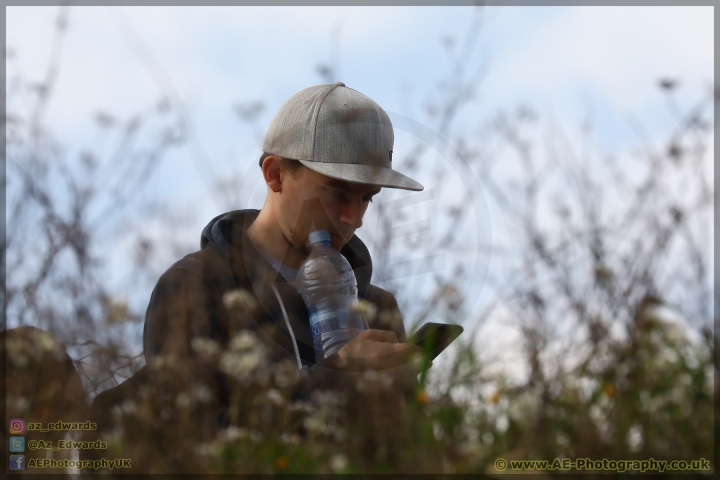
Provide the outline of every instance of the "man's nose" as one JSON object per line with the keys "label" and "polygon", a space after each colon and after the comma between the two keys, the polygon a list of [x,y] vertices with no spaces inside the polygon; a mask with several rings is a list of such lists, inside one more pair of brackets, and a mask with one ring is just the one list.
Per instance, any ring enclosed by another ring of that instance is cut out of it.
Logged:
{"label": "man's nose", "polygon": [[344,206],[340,219],[344,223],[348,224],[355,229],[359,229],[362,225],[363,209],[362,201],[349,203]]}

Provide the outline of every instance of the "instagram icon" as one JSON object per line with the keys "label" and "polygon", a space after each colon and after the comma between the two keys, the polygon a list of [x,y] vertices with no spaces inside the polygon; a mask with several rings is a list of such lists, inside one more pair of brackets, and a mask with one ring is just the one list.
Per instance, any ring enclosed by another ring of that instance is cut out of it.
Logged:
{"label": "instagram icon", "polygon": [[9,426],[9,434],[23,434],[24,432],[25,424],[24,420],[19,418],[10,419]]}

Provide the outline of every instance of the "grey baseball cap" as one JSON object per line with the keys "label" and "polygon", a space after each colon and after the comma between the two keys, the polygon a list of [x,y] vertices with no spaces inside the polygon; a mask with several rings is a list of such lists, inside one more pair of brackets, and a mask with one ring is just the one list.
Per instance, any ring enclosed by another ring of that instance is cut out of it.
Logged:
{"label": "grey baseball cap", "polygon": [[335,179],[376,186],[417,191],[425,189],[420,183],[392,169],[392,154],[394,142],[393,128],[387,113],[373,100],[341,82],[328,85],[318,85],[306,88],[293,95],[282,105],[271,121],[266,134],[263,147],[265,153],[299,161],[311,170]]}

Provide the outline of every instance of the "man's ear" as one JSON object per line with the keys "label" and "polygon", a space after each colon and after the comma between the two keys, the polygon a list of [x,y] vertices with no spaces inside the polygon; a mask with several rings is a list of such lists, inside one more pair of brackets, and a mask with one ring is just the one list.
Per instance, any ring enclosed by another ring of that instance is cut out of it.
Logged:
{"label": "man's ear", "polygon": [[280,157],[270,155],[265,158],[262,165],[263,176],[266,183],[273,192],[278,193],[282,190],[282,174],[281,161]]}

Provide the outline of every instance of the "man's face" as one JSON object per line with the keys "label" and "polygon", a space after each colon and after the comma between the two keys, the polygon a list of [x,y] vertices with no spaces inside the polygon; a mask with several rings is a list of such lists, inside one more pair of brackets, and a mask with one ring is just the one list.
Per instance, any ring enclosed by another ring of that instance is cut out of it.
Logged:
{"label": "man's face", "polygon": [[380,191],[380,187],[366,185],[336,180],[313,171],[303,166],[295,176],[286,173],[280,197],[282,230],[293,245],[300,251],[304,251],[308,235],[312,230],[328,230],[331,235],[331,247],[339,251],[361,225],[364,214],[373,196]]}

